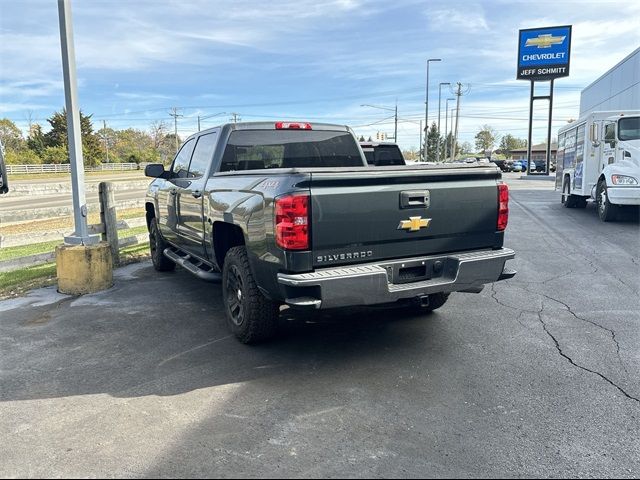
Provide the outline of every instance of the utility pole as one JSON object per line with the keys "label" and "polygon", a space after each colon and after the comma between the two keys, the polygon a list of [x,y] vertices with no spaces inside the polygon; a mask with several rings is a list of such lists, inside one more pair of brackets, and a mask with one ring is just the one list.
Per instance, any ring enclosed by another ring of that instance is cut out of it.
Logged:
{"label": "utility pole", "polygon": [[394,142],[398,144],[397,135],[398,115],[397,99],[396,100],[395,108],[394,127]]}
{"label": "utility pole", "polygon": [[427,159],[427,153],[428,131],[429,126],[428,117],[428,109],[429,87],[429,62],[438,62],[442,61],[441,59],[433,58],[427,60],[426,79],[426,84],[425,107],[425,133],[423,151],[423,160],[426,161]]}
{"label": "utility pole", "polygon": [[231,114],[233,118],[232,117],[232,121],[234,124],[236,123],[240,120],[239,115],[239,113],[232,112]]}
{"label": "utility pole", "polygon": [[178,152],[179,144],[177,130],[177,121],[178,117],[183,117],[183,115],[178,113],[178,109],[175,107],[173,107],[171,112],[168,114],[174,118],[174,127],[175,147],[176,153]]}
{"label": "utility pole", "polygon": [[450,112],[451,120],[452,118],[451,124],[451,128],[449,138],[450,145],[449,146],[450,160],[453,161],[452,153],[453,147],[453,121],[455,108],[451,108]]}
{"label": "utility pole", "polygon": [[109,162],[108,139],[106,129],[106,120],[103,120],[103,138],[105,147],[106,157],[105,163],[109,163]]}
{"label": "utility pole", "polygon": [[453,152],[452,159],[455,160],[456,151],[457,145],[458,132],[459,120],[460,100],[461,96],[469,92],[470,88],[468,84],[464,87],[464,92],[463,90],[463,84],[457,81],[457,90],[453,93],[457,96],[456,109],[456,115],[455,130],[453,142]]}
{"label": "utility pole", "polygon": [[197,116],[198,131],[199,133],[201,129],[200,120],[200,115]]}
{"label": "utility pole", "polygon": [[445,104],[446,102],[445,115],[445,161],[446,163],[447,154],[450,153],[449,144],[448,122],[448,115],[449,111],[448,104],[450,100],[456,100],[453,98],[447,98]]}
{"label": "utility pole", "polygon": [[438,108],[438,122],[437,126],[438,132],[438,139],[436,147],[436,161],[438,164],[440,157],[440,138],[441,132],[440,134],[441,122],[441,87],[444,85],[452,85],[448,82],[441,82],[439,85]]}
{"label": "utility pole", "polygon": [[[420,139],[419,142],[420,148],[422,145],[422,140],[423,126],[423,122],[424,121],[420,120],[420,124],[419,139]],[[418,155],[418,160],[420,160],[420,152]]]}

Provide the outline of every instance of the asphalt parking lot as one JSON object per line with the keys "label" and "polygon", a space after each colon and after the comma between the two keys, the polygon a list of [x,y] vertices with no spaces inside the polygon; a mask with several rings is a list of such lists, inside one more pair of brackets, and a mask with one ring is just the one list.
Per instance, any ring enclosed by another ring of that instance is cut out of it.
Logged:
{"label": "asphalt parking lot", "polygon": [[173,274],[157,274],[148,262],[117,270],[116,285],[109,291],[78,298],[65,297],[50,289],[36,290],[27,297],[0,302],[0,476],[5,477],[166,477],[170,476],[261,477],[425,477],[639,477],[640,469],[640,224],[635,211],[616,224],[601,224],[591,204],[586,210],[565,210],[547,185],[513,188],[506,245],[516,250],[516,259],[509,264],[520,272],[514,279],[487,287],[481,294],[453,294],[449,303],[432,315],[420,317],[396,310],[358,309],[316,315],[282,312],[282,334],[271,344],[248,348],[231,337],[223,321],[219,286],[204,283],[179,269]]}

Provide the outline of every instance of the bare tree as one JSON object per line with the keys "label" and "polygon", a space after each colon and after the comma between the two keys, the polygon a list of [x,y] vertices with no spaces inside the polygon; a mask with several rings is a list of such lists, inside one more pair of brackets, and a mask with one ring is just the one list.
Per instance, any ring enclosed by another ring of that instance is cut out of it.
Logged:
{"label": "bare tree", "polygon": [[162,146],[165,140],[166,136],[168,132],[168,127],[164,120],[160,120],[158,121],[154,121],[150,126],[150,134],[152,138],[154,147],[157,151]]}

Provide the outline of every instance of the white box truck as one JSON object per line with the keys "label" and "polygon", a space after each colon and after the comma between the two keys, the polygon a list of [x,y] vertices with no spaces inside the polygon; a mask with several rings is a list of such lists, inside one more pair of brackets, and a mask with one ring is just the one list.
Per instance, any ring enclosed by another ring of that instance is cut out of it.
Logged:
{"label": "white box truck", "polygon": [[566,208],[586,208],[588,198],[596,201],[598,216],[604,222],[615,221],[620,205],[640,205],[640,111],[634,111],[615,111],[593,112],[561,128],[558,133],[557,167],[555,189],[562,192],[561,201]]}

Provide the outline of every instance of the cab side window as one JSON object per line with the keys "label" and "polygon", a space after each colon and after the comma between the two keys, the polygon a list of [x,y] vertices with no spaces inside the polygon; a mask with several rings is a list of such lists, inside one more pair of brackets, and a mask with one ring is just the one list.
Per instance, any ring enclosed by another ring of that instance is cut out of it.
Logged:
{"label": "cab side window", "polygon": [[614,142],[615,140],[615,125],[614,123],[610,123],[605,125],[604,138],[605,142],[610,144]]}
{"label": "cab side window", "polygon": [[194,148],[195,144],[195,140],[190,138],[182,147],[176,156],[174,160],[172,168],[173,178],[187,178],[188,175],[189,165]]}
{"label": "cab side window", "polygon": [[198,139],[191,161],[188,174],[188,178],[199,178],[203,176],[212,160],[214,148],[216,143],[217,132],[201,135]]}

